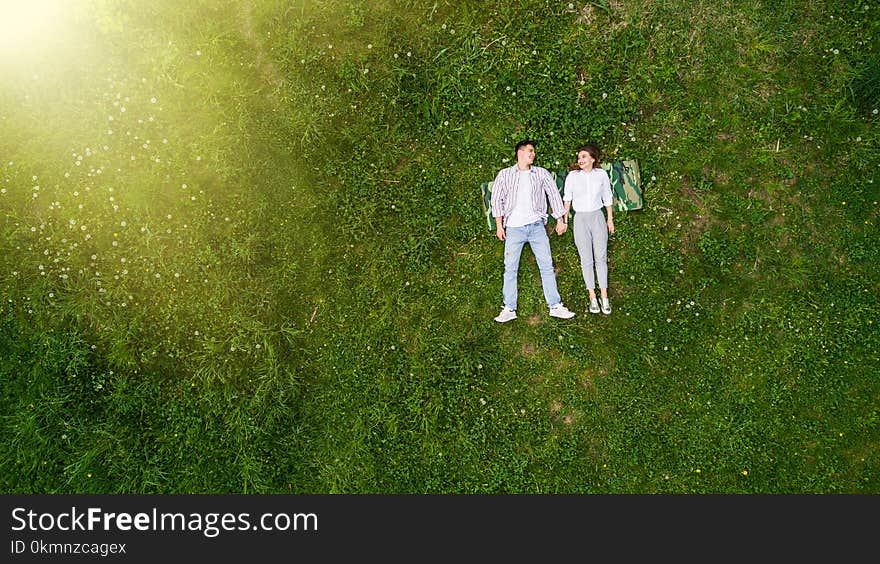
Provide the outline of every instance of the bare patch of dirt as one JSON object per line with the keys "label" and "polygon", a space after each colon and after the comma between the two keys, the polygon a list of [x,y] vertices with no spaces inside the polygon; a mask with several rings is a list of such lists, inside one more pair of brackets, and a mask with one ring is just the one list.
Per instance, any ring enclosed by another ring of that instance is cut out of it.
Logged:
{"label": "bare patch of dirt", "polygon": [[592,372],[587,372],[581,381],[581,385],[587,392],[591,394],[595,393],[596,389],[594,382],[592,378]]}
{"label": "bare patch of dirt", "polygon": [[255,65],[264,80],[277,88],[282,86],[284,82],[279,71],[273,62],[265,55],[266,50],[256,33],[253,27],[253,22],[250,7],[242,6],[242,33],[252,48],[252,50],[256,55]]}

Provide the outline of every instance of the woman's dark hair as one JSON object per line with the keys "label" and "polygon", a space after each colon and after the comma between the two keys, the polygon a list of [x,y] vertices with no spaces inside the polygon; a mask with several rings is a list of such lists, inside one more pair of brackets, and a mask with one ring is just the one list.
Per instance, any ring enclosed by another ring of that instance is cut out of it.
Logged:
{"label": "woman's dark hair", "polygon": [[[593,167],[596,168],[600,166],[600,150],[596,144],[591,143],[587,143],[578,148],[575,154],[579,154],[580,152],[585,151],[589,153],[594,160]],[[575,162],[570,165],[570,170],[579,170],[579,166],[576,160]]]}

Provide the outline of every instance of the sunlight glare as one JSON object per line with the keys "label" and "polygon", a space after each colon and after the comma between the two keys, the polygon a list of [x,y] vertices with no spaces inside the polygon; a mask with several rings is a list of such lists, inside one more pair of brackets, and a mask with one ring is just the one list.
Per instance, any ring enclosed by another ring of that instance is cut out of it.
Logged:
{"label": "sunlight glare", "polygon": [[9,55],[29,51],[51,40],[58,22],[64,10],[64,0],[0,0],[0,50],[5,55]]}

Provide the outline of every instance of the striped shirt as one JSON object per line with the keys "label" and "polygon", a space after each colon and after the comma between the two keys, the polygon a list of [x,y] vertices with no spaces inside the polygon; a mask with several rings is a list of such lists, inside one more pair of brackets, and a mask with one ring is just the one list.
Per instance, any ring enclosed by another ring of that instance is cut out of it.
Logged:
{"label": "striped shirt", "polygon": [[[558,219],[565,216],[566,212],[559,191],[553,178],[546,169],[536,166],[530,166],[531,181],[531,202],[532,210],[540,216],[543,222],[547,224],[547,202],[549,198],[554,218]],[[490,201],[493,217],[502,217],[502,227],[505,226],[507,217],[511,214],[514,208],[519,182],[517,165],[513,165],[499,171],[493,184]]]}

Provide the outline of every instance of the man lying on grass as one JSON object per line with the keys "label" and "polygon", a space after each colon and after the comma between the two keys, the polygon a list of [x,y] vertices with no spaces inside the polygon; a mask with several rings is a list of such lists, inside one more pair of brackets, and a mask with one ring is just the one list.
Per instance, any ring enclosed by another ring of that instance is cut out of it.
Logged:
{"label": "man lying on grass", "polygon": [[561,235],[567,230],[567,213],[554,180],[547,169],[532,165],[535,159],[535,143],[529,139],[518,142],[515,148],[517,163],[498,172],[494,182],[491,197],[491,206],[496,225],[496,237],[505,243],[503,289],[504,307],[494,321],[503,323],[516,318],[518,290],[517,281],[520,257],[525,243],[529,244],[539,267],[544,295],[549,307],[549,316],[564,319],[572,318],[575,314],[563,305],[558,290],[551,254],[550,245],[545,226],[548,220],[547,203],[549,199],[556,225],[556,235]]}

